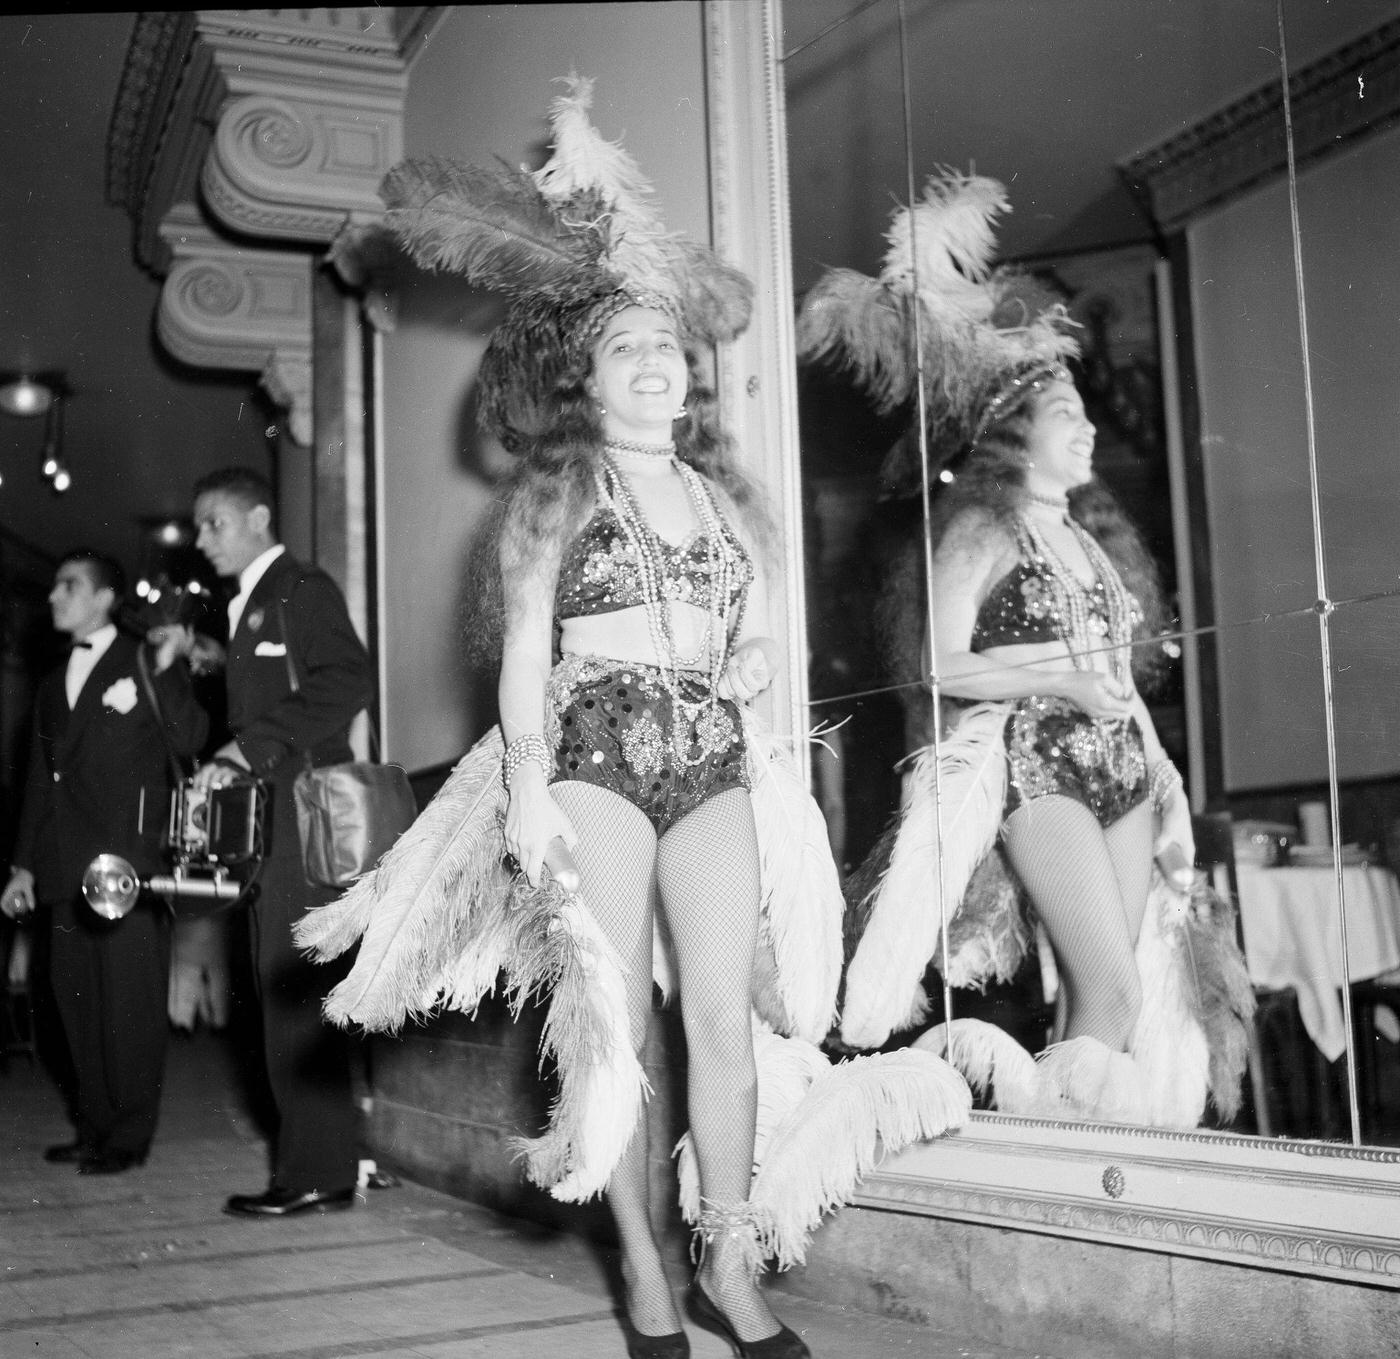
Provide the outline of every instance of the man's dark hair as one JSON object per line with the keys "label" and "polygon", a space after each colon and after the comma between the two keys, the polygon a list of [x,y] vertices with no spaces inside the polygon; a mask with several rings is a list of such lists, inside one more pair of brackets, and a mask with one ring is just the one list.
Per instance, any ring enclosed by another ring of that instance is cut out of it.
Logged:
{"label": "man's dark hair", "polygon": [[271,484],[266,477],[251,468],[238,466],[218,469],[198,478],[193,489],[194,500],[207,493],[222,493],[236,500],[248,511],[262,504],[267,506],[275,524],[276,514],[275,498]]}
{"label": "man's dark hair", "polygon": [[85,566],[95,589],[110,588],[114,595],[114,610],[122,601],[126,592],[126,577],[122,566],[110,556],[87,547],[77,547],[65,553],[58,563],[58,567],[73,563]]}

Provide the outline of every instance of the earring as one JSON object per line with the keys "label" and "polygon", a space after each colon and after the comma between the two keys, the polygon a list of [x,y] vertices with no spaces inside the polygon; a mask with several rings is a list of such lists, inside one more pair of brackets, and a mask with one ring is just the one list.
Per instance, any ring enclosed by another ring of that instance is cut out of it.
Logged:
{"label": "earring", "polygon": [[605,416],[607,412],[606,407],[600,402],[597,403],[597,408],[599,416]]}
{"label": "earring", "polygon": [[673,419],[683,419],[688,413],[687,407],[683,404],[678,410],[673,417]]}

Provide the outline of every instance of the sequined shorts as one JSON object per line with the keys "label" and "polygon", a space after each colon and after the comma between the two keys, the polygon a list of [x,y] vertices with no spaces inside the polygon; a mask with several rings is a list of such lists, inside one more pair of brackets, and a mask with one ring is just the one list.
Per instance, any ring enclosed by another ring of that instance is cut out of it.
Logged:
{"label": "sequined shorts", "polygon": [[[552,782],[579,781],[607,788],[633,803],[648,817],[659,837],[685,815],[721,792],[749,786],[742,722],[736,705],[725,699],[691,717],[677,713],[658,668],[585,655],[567,655],[552,672],[547,690],[549,718],[546,735],[556,753]],[[708,694],[708,678],[683,671],[680,686],[682,701],[697,702]]]}
{"label": "sequined shorts", "polygon": [[1097,721],[1075,705],[1057,697],[1034,696],[1019,701],[1007,721],[1005,736],[1008,761],[1007,817],[1025,802],[1053,794],[1070,798],[1087,807],[1105,829],[1148,798],[1148,785],[1144,741],[1136,719],[1119,722]]}

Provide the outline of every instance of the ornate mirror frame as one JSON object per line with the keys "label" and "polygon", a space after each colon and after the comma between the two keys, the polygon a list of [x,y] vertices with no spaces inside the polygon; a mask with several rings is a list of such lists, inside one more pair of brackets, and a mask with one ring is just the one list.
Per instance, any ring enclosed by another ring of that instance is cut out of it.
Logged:
{"label": "ornate mirror frame", "polygon": [[[892,1157],[864,1182],[855,1202],[869,1208],[940,1217],[1400,1289],[1400,1150],[1119,1126],[1068,1124],[975,1112],[963,1131]],[[734,430],[770,489],[780,524],[783,574],[774,623],[786,639],[787,687],[776,700],[774,718],[785,729],[805,730],[807,696],[796,390],[783,83],[778,51],[782,0],[706,0],[705,13],[715,242],[758,281],[756,314],[750,332],[721,363],[721,391]]]}

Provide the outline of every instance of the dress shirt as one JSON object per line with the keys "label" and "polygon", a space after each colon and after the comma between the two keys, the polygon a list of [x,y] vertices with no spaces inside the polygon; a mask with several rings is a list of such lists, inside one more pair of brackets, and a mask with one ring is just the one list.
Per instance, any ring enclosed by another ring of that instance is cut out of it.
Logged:
{"label": "dress shirt", "polygon": [[275,560],[286,551],[285,546],[279,543],[272,546],[256,558],[239,575],[239,591],[228,603],[229,637],[232,640],[251,592]]}
{"label": "dress shirt", "polygon": [[68,705],[71,711],[75,706],[83,686],[94,667],[116,638],[117,630],[114,624],[108,624],[96,630],[86,638],[80,639],[83,645],[78,645],[76,640],[68,659],[65,677],[65,688]]}

